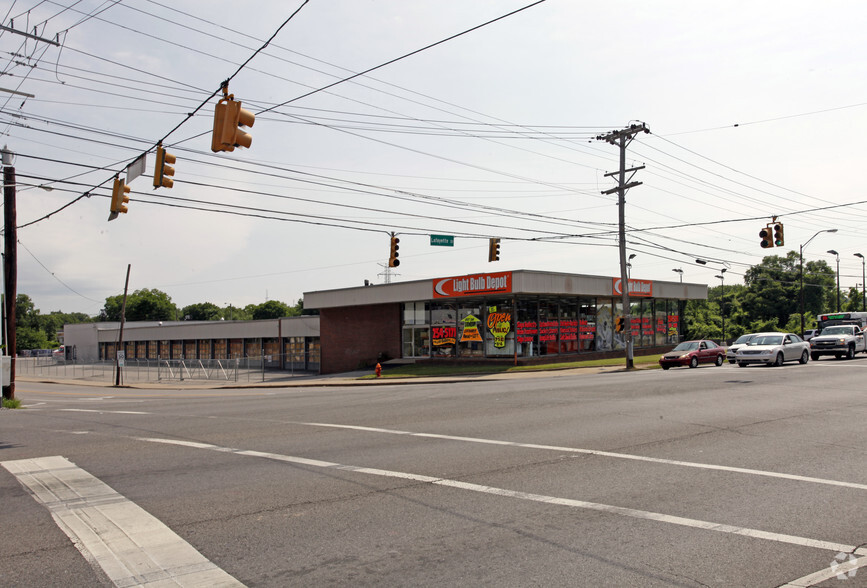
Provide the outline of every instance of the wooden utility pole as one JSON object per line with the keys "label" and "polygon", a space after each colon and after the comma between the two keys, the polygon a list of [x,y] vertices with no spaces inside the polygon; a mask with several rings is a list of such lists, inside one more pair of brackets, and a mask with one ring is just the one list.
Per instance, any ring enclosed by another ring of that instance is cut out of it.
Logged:
{"label": "wooden utility pole", "polygon": [[2,397],[9,400],[15,400],[15,358],[17,351],[17,339],[16,334],[17,322],[16,318],[17,310],[17,236],[16,183],[15,170],[11,163],[11,153],[4,148],[2,154],[4,193],[4,241],[5,251],[3,259],[4,271],[6,326],[6,353],[10,358],[10,370],[9,383],[3,386]]}
{"label": "wooden utility pole", "polygon": [[[597,136],[597,140],[603,140],[620,148],[620,172],[607,173],[606,177],[618,176],[618,187],[601,192],[606,195],[614,193],[618,193],[618,209],[620,278],[626,349],[626,369],[634,368],[633,353],[631,307],[629,297],[629,279],[626,255],[625,211],[625,194],[628,189],[642,184],[642,182],[631,182],[634,173],[644,168],[644,166],[626,169],[626,149],[638,132],[650,132],[644,123],[631,125],[627,128],[604,135]],[[628,181],[625,174],[632,173]]]}
{"label": "wooden utility pole", "polygon": [[124,350],[123,331],[125,320],[125,308],[126,304],[131,264],[128,264],[126,275],[122,304],[120,320],[120,324],[116,354],[116,375],[115,386],[120,386],[121,382],[121,373],[122,367],[120,364],[120,352]]}

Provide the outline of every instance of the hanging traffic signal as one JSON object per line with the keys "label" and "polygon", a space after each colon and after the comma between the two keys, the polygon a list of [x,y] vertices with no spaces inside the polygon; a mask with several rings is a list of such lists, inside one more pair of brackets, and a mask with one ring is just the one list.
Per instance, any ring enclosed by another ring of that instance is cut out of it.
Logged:
{"label": "hanging traffic signal", "polygon": [[500,245],[500,238],[491,238],[489,241],[489,252],[488,261],[490,262],[499,261]]}
{"label": "hanging traffic signal", "polygon": [[779,247],[784,245],[784,238],[783,223],[775,223],[773,227],[774,237],[774,245]]}
{"label": "hanging traffic signal", "polygon": [[624,331],[624,317],[622,316],[617,316],[615,319],[615,332],[620,333]]}
{"label": "hanging traffic signal", "polygon": [[399,256],[399,239],[392,233],[390,244],[390,254],[388,264],[389,267],[397,267],[400,265]]}
{"label": "hanging traffic signal", "polygon": [[760,231],[759,235],[762,239],[760,244],[762,248],[770,248],[774,247],[773,235],[773,231],[770,225],[768,225]]}
{"label": "hanging traffic signal", "polygon": [[235,147],[241,147],[250,148],[252,141],[251,135],[245,132],[242,127],[253,127],[255,120],[255,114],[241,107],[241,102],[234,100],[233,95],[225,95],[217,104],[215,108],[211,150],[215,152],[224,151],[233,151]]}
{"label": "hanging traffic signal", "polygon": [[156,161],[154,172],[153,183],[154,188],[164,187],[169,188],[173,188],[173,180],[167,176],[173,176],[175,172],[174,167],[167,164],[173,164],[177,161],[175,156],[165,151],[161,144],[157,144]]}
{"label": "hanging traffic signal", "polygon": [[119,177],[115,177],[112,192],[109,221],[113,220],[117,217],[119,213],[128,213],[128,208],[124,205],[129,202],[129,197],[130,187],[122,182]]}

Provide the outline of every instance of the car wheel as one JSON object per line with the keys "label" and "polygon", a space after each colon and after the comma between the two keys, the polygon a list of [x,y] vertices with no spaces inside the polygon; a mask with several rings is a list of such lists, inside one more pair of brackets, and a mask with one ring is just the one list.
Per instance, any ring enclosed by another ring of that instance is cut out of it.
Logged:
{"label": "car wheel", "polygon": [[747,363],[743,362],[738,362],[738,366],[742,368],[743,368],[747,367]]}
{"label": "car wheel", "polygon": [[718,355],[715,364],[717,367],[722,366],[724,362],[724,358],[722,355]]}
{"label": "car wheel", "polygon": [[846,359],[853,359],[855,356],[855,349],[853,345],[850,345],[847,350]]}
{"label": "car wheel", "polygon": [[805,350],[804,350],[799,361],[801,365],[802,364],[806,364],[807,363],[809,359],[809,355],[807,351]]}
{"label": "car wheel", "polygon": [[[735,364],[736,362],[736,360],[728,360],[730,364]],[[867,353],[867,351],[864,352]]]}
{"label": "car wheel", "polygon": [[663,365],[661,366],[663,370],[667,370],[671,367],[667,365]]}
{"label": "car wheel", "polygon": [[690,360],[689,366],[690,368],[694,368],[697,367],[698,363],[698,361],[697,357],[693,356]]}
{"label": "car wheel", "polygon": [[814,361],[818,361],[820,356],[816,353],[812,353],[811,355],[811,359]]}
{"label": "car wheel", "polygon": [[777,367],[782,366],[784,362],[784,358],[782,353],[778,353],[773,363],[773,366]]}

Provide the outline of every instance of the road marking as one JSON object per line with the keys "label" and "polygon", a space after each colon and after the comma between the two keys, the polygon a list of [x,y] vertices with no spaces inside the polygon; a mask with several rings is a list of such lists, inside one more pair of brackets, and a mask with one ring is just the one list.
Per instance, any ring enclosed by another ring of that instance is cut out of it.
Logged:
{"label": "road marking", "polygon": [[427,438],[487,444],[575,453],[677,466],[720,471],[776,478],[863,490],[867,490],[867,484],[863,484],[768,471],[736,467],[675,460],[645,456],[579,448],[515,442],[480,438],[416,432],[369,427],[326,423],[302,422],[292,422],[298,425],[335,428]]}
{"label": "road marking", "polygon": [[845,581],[846,579],[853,578],[857,570],[867,566],[867,557],[862,557],[857,559],[831,562],[828,567],[812,574],[803,577],[783,585],[779,588],[807,588],[818,584],[836,577],[839,580]]}
{"label": "road marking", "polygon": [[844,544],[717,523],[618,506],[523,492],[419,474],[347,465],[331,462],[271,453],[217,446],[210,444],[162,438],[138,438],[142,441],[217,451],[315,467],[402,479],[461,489],[485,494],[596,511],[617,515],[736,535],[825,550],[837,553],[842,552],[867,555],[867,547]]}
{"label": "road marking", "polygon": [[128,411],[112,411],[106,410],[84,409],[58,409],[59,411],[70,412],[99,413],[97,414],[118,414],[141,415],[146,415],[153,414],[148,412]]}
{"label": "road marking", "polygon": [[98,479],[61,456],[0,462],[51,514],[55,521],[91,565],[100,568],[116,586],[244,586],[240,582],[212,563],[160,521]]}

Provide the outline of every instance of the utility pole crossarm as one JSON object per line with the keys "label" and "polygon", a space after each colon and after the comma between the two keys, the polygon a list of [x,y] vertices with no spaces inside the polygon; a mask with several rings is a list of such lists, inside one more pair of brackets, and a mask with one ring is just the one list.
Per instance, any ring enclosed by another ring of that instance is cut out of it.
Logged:
{"label": "utility pole crossarm", "polygon": [[643,184],[643,182],[632,182],[626,184],[622,186],[618,186],[616,187],[602,192],[603,195],[609,195],[618,192],[622,190],[627,190],[633,187],[639,186]]}
{"label": "utility pole crossarm", "polygon": [[0,25],[0,30],[9,32],[20,35],[42,42],[50,44],[55,46],[59,46],[58,42],[43,38],[36,35],[21,31],[15,29],[4,25]]}

